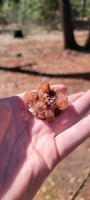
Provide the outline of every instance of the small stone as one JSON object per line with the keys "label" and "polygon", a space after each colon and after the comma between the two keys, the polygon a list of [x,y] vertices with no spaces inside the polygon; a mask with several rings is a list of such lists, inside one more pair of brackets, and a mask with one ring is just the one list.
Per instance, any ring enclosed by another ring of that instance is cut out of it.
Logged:
{"label": "small stone", "polygon": [[49,83],[42,83],[42,84],[38,89],[40,88],[43,92],[48,93],[49,93],[50,89],[50,87]]}
{"label": "small stone", "polygon": [[64,95],[59,94],[57,98],[57,105],[58,109],[63,110],[68,107],[69,103],[67,97]]}
{"label": "small stone", "polygon": [[48,109],[45,111],[45,117],[47,121],[53,121],[55,118],[54,112],[52,110]]}
{"label": "small stone", "polygon": [[42,102],[38,102],[34,105],[33,109],[34,107],[34,115],[39,117],[40,118],[45,119],[45,113],[46,107],[44,103]]}

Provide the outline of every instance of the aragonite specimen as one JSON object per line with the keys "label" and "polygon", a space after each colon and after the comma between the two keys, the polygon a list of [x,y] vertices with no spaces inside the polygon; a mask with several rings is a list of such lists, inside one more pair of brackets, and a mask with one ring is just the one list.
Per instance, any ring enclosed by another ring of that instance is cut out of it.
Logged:
{"label": "aragonite specimen", "polygon": [[36,91],[32,91],[26,92],[25,96],[26,100],[29,110],[33,115],[42,119],[44,119],[48,121],[53,121],[57,115],[58,116],[61,112],[61,111],[66,109],[67,108],[69,104],[68,99],[65,95],[60,92],[59,88],[50,88],[50,87],[49,83],[42,83],[37,89]]}

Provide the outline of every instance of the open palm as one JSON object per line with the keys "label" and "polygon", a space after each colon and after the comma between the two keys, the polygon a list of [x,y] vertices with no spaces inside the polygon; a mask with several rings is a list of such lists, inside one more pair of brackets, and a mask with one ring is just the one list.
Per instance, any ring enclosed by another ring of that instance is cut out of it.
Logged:
{"label": "open palm", "polygon": [[[69,96],[69,100],[71,103],[69,107],[59,116],[52,122],[48,122],[34,117],[28,110],[24,102],[24,93],[17,96],[4,99],[0,99],[0,161],[0,199],[7,200],[12,200],[16,199],[23,200],[31,200],[45,179],[51,171],[56,165],[59,162],[67,155],[77,146],[87,138],[90,136],[90,117],[89,115],[85,118],[79,122],[78,121],[89,111],[90,107],[90,90],[84,94],[80,93]],[[62,89],[63,89],[63,86],[58,86]]]}

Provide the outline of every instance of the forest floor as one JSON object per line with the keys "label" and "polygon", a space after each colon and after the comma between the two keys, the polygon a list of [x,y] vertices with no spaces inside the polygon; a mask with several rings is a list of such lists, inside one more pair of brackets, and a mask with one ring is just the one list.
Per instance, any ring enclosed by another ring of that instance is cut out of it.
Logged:
{"label": "forest floor", "polygon": [[[77,92],[82,91],[87,91],[90,87],[90,52],[80,52],[68,50],[63,50],[63,39],[62,32],[57,31],[53,31],[48,33],[44,31],[43,33],[34,34],[28,35],[22,39],[17,39],[13,38],[10,34],[0,34],[0,97],[6,97],[14,95],[18,93],[23,92],[30,89],[34,89],[43,81],[47,81],[51,84],[55,84],[59,83],[67,85],[67,95]],[[81,145],[72,153],[59,164],[45,181],[41,188],[33,200],[90,200],[90,139],[89,139]],[[80,44],[84,44],[87,35],[87,31],[76,31],[75,34],[77,40]]]}

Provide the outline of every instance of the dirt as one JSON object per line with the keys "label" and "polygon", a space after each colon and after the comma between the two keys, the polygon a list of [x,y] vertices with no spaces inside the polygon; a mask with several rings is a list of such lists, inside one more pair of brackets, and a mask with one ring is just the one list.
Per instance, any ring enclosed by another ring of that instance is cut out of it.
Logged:
{"label": "dirt", "polygon": [[[77,92],[82,91],[87,91],[90,87],[90,52],[79,52],[67,50],[63,50],[63,39],[62,32],[54,31],[50,33],[44,32],[40,34],[35,35],[29,35],[22,39],[14,39],[11,35],[7,34],[0,35],[0,98],[16,95],[18,93],[26,91],[30,89],[34,89],[43,81],[47,81],[51,84],[55,84],[59,83],[67,85],[67,95]],[[90,177],[89,173],[90,169],[90,141],[89,139],[80,146],[57,166],[46,180],[34,199],[35,200],[48,200],[46,199],[55,200],[90,200]],[[84,44],[86,39],[87,31],[80,32],[75,32],[76,39],[80,44]]]}

